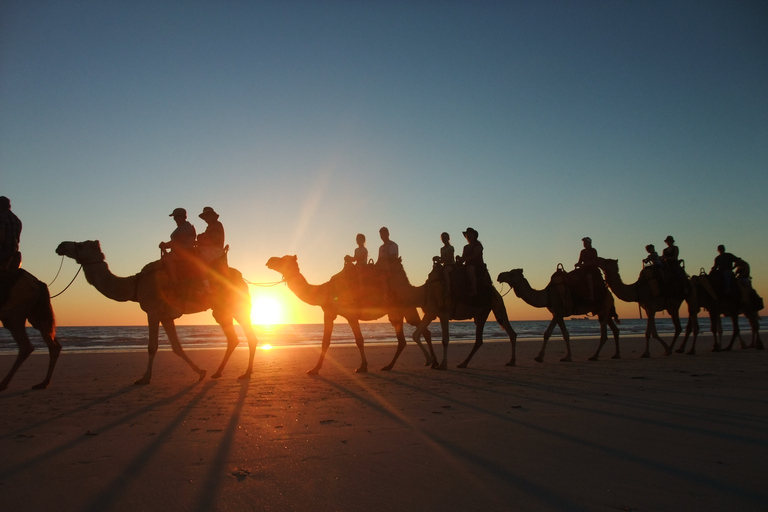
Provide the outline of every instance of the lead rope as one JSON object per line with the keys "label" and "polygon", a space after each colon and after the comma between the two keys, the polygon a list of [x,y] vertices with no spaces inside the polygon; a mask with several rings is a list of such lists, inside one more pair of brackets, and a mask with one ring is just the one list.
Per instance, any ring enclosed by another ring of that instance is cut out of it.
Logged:
{"label": "lead rope", "polygon": [[59,268],[55,276],[51,282],[46,285],[49,287],[55,282],[59,275],[63,266],[64,256],[62,256]]}
{"label": "lead rope", "polygon": [[50,297],[52,299],[57,297],[61,295],[73,284],[75,280],[78,276],[83,267],[82,265],[81,265],[77,272],[68,285],[60,292]]}

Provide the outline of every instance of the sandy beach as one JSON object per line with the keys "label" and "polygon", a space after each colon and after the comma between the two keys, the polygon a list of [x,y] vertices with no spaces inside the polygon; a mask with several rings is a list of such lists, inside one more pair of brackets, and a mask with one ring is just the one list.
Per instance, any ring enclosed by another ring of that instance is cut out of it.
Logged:
{"label": "sandy beach", "polygon": [[[360,359],[356,347],[332,346],[320,377],[304,374],[315,363],[319,347],[285,348],[257,352],[254,377],[247,381],[236,380],[246,367],[247,350],[237,350],[221,379],[200,381],[178,357],[166,350],[159,352],[151,385],[133,386],[147,364],[142,353],[63,353],[50,388],[41,392],[28,389],[43,377],[48,355],[43,348],[34,353],[0,398],[0,509],[11,511],[261,510],[366,511],[421,510],[574,510],[595,511],[766,510],[768,501],[765,477],[768,461],[768,352],[751,350],[711,353],[711,337],[701,336],[697,356],[664,355],[659,344],[651,345],[652,359],[641,359],[643,339],[622,338],[622,360],[610,360],[614,349],[607,345],[599,362],[586,361],[596,348],[596,339],[574,340],[574,363],[562,363],[563,341],[552,339],[543,365],[533,361],[541,341],[519,342],[516,368],[507,367],[509,342],[486,342],[466,370],[455,369],[471,345],[451,344],[449,371],[427,369],[420,351],[410,343],[392,373],[377,370],[391,360],[395,346],[367,346],[370,374],[354,374]],[[213,372],[224,350],[195,350],[188,353],[197,364]],[[0,356],[2,374],[11,366],[13,354]]]}

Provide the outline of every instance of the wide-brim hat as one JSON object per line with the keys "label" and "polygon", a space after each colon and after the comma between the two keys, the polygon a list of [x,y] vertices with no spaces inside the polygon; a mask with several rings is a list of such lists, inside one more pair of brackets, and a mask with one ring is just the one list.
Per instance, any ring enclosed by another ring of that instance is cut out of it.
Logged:
{"label": "wide-brim hat", "polygon": [[203,208],[203,212],[198,215],[202,219],[210,218],[211,217],[215,219],[219,219],[219,215],[214,211],[212,207],[207,206]]}
{"label": "wide-brim hat", "polygon": [[169,216],[173,217],[180,216],[186,217],[187,213],[185,209],[183,208],[175,208],[171,214]]}
{"label": "wide-brim hat", "polygon": [[587,242],[592,243],[592,239],[589,237],[586,237],[582,238],[583,243],[584,242]]}
{"label": "wide-brim hat", "polygon": [[674,239],[672,236],[667,236],[664,241],[665,242],[673,242],[673,244],[675,240]]}
{"label": "wide-brim hat", "polygon": [[469,227],[465,230],[467,231],[463,231],[463,235],[466,237],[468,234],[472,234],[476,237],[480,236],[479,235],[479,234],[474,228],[470,227]]}

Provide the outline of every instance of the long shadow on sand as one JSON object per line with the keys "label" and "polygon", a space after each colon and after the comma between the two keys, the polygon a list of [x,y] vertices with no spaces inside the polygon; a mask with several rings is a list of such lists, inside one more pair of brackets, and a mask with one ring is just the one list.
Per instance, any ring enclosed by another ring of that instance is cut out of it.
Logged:
{"label": "long shadow on sand", "polygon": [[[554,430],[545,426],[514,418],[461,401],[448,395],[425,390],[417,386],[393,379],[393,377],[371,374],[372,378],[381,379],[389,384],[405,387],[412,391],[422,392],[490,417],[524,428],[533,430],[539,434],[545,434],[562,441],[601,452],[614,459],[618,459],[678,478],[684,479],[696,484],[730,494],[743,500],[751,501],[757,504],[764,504],[768,498],[765,494],[757,493],[745,488],[732,486],[702,474],[698,474],[647,458],[637,454],[617,449],[586,439],[576,437],[567,433]],[[350,390],[346,390],[349,394],[371,407],[390,416],[395,416],[379,404],[357,394]],[[621,416],[619,417],[641,422],[642,418],[632,418]],[[438,440],[433,434],[426,434],[437,442]],[[462,450],[458,447],[455,454],[460,455]],[[555,406],[563,406],[563,404],[552,402]],[[680,426],[672,425],[673,428],[682,429]],[[602,414],[606,411],[593,411]],[[407,425],[407,421],[399,420]],[[471,458],[467,461],[475,463]],[[445,445],[449,450],[452,446]],[[336,387],[340,385],[329,383]],[[527,491],[528,487],[521,487]],[[758,442],[764,445],[763,441]]]}
{"label": "long shadow on sand", "polygon": [[[129,385],[108,395],[97,398],[82,404],[78,406],[58,414],[51,416],[32,424],[26,424],[0,437],[0,441],[18,436],[26,431],[32,430],[45,425],[59,419],[84,411],[101,404],[107,403],[116,398],[138,388],[134,385]],[[16,393],[12,396],[23,395],[30,393],[40,393],[36,390],[28,390]]]}
{"label": "long shadow on sand", "polygon": [[[187,418],[190,413],[217,383],[209,381],[204,385],[200,391],[163,430],[156,435],[151,443],[123,468],[120,475],[109,485],[89,502],[83,509],[84,511],[101,512],[109,510],[119,501],[121,496],[129,485],[149,463],[160,448]],[[191,386],[168,398],[144,407],[138,411],[113,422],[110,427],[124,424],[129,420],[157,407],[177,400],[196,386]]]}
{"label": "long shadow on sand", "polygon": [[240,380],[240,389],[237,400],[222,438],[218,444],[218,448],[209,466],[201,491],[195,500],[196,504],[193,509],[202,512],[216,509],[216,504],[225,470],[227,459],[234,441],[244,404],[249,390],[250,380]]}
{"label": "long shadow on sand", "polygon": [[[585,400],[611,407],[629,407],[640,412],[671,414],[677,417],[693,420],[695,424],[719,422],[730,428],[735,427],[763,432],[765,418],[761,415],[739,413],[719,409],[715,407],[702,407],[690,405],[666,404],[658,401],[628,396],[616,396],[612,394],[584,394],[566,385],[554,385],[505,379],[466,370],[461,372],[462,380],[471,379],[480,382],[476,385],[453,380],[452,385],[459,386],[473,391],[492,394],[584,412],[600,416],[637,422],[650,426],[675,429],[687,434],[696,434],[748,444],[763,448],[768,447],[768,441],[759,438],[728,433],[699,426],[694,427],[681,425],[668,421],[660,421],[639,414],[635,415],[621,414],[584,405]],[[482,383],[500,383],[560,396],[569,399],[560,401],[492,389]],[[455,401],[454,398],[380,375],[374,375],[388,381],[392,380],[396,385],[409,386],[412,390],[429,394],[444,400]],[[433,380],[430,377],[414,374],[412,378]],[[573,402],[574,399],[582,400],[580,404]],[[758,406],[760,401],[754,400]]]}
{"label": "long shadow on sand", "polygon": [[490,474],[516,487],[555,508],[576,512],[588,510],[576,503],[553,493],[551,489],[542,487],[533,481],[511,472],[496,462],[480,456],[431,432],[425,430],[380,402],[359,394],[344,386],[318,375],[317,379],[346,394],[395,422],[413,431],[433,444],[438,446],[456,458],[480,468],[486,473]]}
{"label": "long shadow on sand", "polygon": [[[79,436],[78,437],[38,455],[24,462],[0,471],[0,480],[14,476],[18,473],[35,467],[49,459],[65,452],[81,444],[88,442],[91,437]],[[169,404],[179,399],[188,393],[197,386],[197,383],[185,388],[171,396],[147,405],[104,426],[97,429],[99,434],[123,425],[136,418],[157,407]]]}

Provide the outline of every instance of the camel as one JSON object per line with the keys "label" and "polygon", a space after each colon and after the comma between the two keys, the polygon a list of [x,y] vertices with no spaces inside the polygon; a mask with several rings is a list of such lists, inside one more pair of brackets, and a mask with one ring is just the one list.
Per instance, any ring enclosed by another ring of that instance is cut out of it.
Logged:
{"label": "camel", "polygon": [[50,383],[54,369],[62,348],[55,334],[55,319],[51,305],[48,287],[25,270],[19,269],[18,278],[12,286],[7,299],[0,309],[0,321],[10,332],[19,349],[17,357],[8,373],[0,383],[0,391],[7,389],[8,385],[19,368],[34,350],[27,333],[26,326],[27,321],[39,331],[48,348],[49,354],[49,363],[45,379],[31,388],[34,389],[45,389]]}
{"label": "camel", "polygon": [[226,277],[211,271],[208,278],[215,279],[218,291],[209,297],[179,298],[176,294],[168,273],[160,260],[148,264],[137,274],[127,277],[116,276],[110,271],[98,241],[72,242],[67,241],[61,243],[56,250],[57,254],[72,258],[83,267],[87,281],[101,293],[112,300],[137,302],[147,314],[149,331],[148,350],[149,359],[145,374],[135,381],[135,385],[147,385],[151,381],[154,358],[158,349],[159,326],[162,325],[174,352],[188,364],[201,380],[205,379],[206,371],[197,367],[184,352],[173,321],[183,315],[212,309],[214,318],[221,327],[227,339],[227,347],[223,360],[215,373],[211,377],[215,379],[220,377],[226,364],[239,342],[233,323],[234,318],[241,326],[249,343],[249,360],[247,370],[239,379],[246,379],[251,376],[257,341],[250,320],[251,301],[247,286],[239,271],[229,267]]}
{"label": "camel", "polygon": [[[660,342],[665,350],[665,355],[670,355],[671,351],[682,330],[679,315],[679,307],[685,299],[684,294],[668,294],[660,290],[655,290],[651,281],[644,278],[644,272],[651,271],[650,267],[645,267],[637,282],[630,284],[623,283],[618,269],[618,260],[599,258],[599,266],[605,273],[608,285],[613,293],[620,299],[626,302],[637,302],[646,313],[647,323],[645,334],[645,350],[641,357],[646,358],[650,357],[649,341],[651,337]],[[660,311],[666,311],[672,319],[675,331],[672,343],[669,345],[661,339],[657,331],[655,323],[655,314]]]}
{"label": "camel", "polygon": [[[412,325],[418,325],[421,320],[416,307],[422,303],[424,292],[423,287],[414,287],[410,285],[401,264],[395,265],[387,280],[394,296],[388,301],[380,286],[365,286],[362,290],[349,281],[356,278],[356,271],[366,271],[373,266],[358,268],[354,265],[348,265],[328,281],[318,285],[309,284],[300,271],[297,256],[287,255],[282,257],[271,257],[265,266],[282,274],[288,286],[300,300],[308,304],[322,307],[324,315],[324,330],[319,359],[315,367],[306,372],[310,375],[317,375],[322,367],[328,349],[330,345],[335,320],[339,315],[347,320],[353,332],[361,358],[361,364],[355,371],[359,373],[367,372],[368,366],[364,351],[364,339],[359,325],[360,321],[374,320],[387,316],[390,322],[395,329],[398,345],[392,362],[381,369],[383,372],[391,370],[406,344],[403,328],[403,319]],[[417,344],[427,360],[427,364],[431,363],[428,353],[417,338]],[[431,339],[431,334],[427,331],[423,333],[428,343]],[[373,276],[373,280],[383,283],[377,276]]]}
{"label": "camel", "polygon": [[485,324],[492,311],[497,321],[509,336],[512,348],[511,359],[505,366],[516,366],[516,341],[517,335],[510,323],[502,297],[492,284],[489,277],[487,283],[478,282],[478,295],[470,297],[462,293],[457,293],[457,284],[452,277],[451,287],[453,292],[450,300],[438,300],[443,294],[443,286],[441,282],[443,275],[443,266],[436,263],[430,273],[425,285],[427,289],[424,303],[422,307],[424,314],[423,318],[413,335],[415,339],[438,317],[441,325],[443,353],[439,365],[431,341],[427,339],[433,368],[440,370],[447,370],[447,351],[449,343],[449,320],[473,320],[476,328],[475,342],[470,352],[463,362],[456,366],[465,369],[474,355],[483,343],[483,333]]}
{"label": "camel", "polygon": [[598,359],[600,352],[607,340],[607,327],[610,327],[614,337],[616,350],[613,359],[620,359],[619,331],[614,320],[616,316],[613,295],[603,286],[594,286],[592,299],[581,290],[587,286],[579,287],[569,284],[564,270],[560,266],[558,271],[544,290],[535,290],[524,277],[522,269],[516,269],[501,273],[496,280],[511,286],[517,296],[533,307],[546,308],[552,313],[553,317],[543,336],[543,343],[540,351],[535,360],[543,363],[547,343],[555,327],[559,326],[566,345],[567,354],[560,360],[567,363],[572,361],[570,338],[564,319],[571,315],[597,314],[601,335],[596,353],[588,359],[594,361]]}
{"label": "camel", "polygon": [[[711,276],[701,269],[700,275],[691,277],[691,292],[689,298],[689,309],[691,315],[682,344],[675,352],[683,354],[692,328],[694,333],[691,348],[687,355],[695,355],[697,325],[696,314],[703,308],[709,311],[711,331],[713,335],[713,347],[712,351],[717,352],[721,350],[730,351],[738,337],[742,348],[755,348],[761,351],[764,347],[759,335],[759,325],[758,312],[760,308],[753,304],[752,300],[763,301],[754,293],[754,298],[746,300],[740,291],[727,297],[717,292]],[[721,315],[730,317],[733,326],[731,339],[727,347],[722,348],[722,326]],[[738,318],[740,314],[744,314],[751,326],[751,342],[749,346],[741,339]]]}

